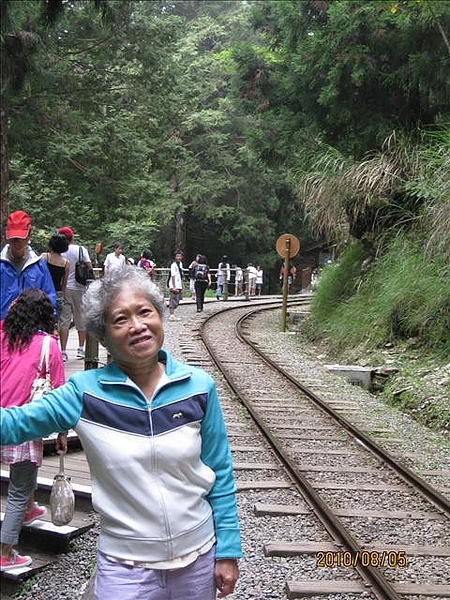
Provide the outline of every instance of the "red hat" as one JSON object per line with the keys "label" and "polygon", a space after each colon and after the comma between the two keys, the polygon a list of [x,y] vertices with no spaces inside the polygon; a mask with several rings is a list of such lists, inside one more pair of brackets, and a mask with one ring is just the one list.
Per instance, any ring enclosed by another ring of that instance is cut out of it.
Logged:
{"label": "red hat", "polygon": [[7,220],[6,227],[6,232],[5,236],[7,240],[14,238],[25,239],[27,238],[30,232],[31,227],[31,223],[29,215],[25,212],[21,210],[13,212],[9,215]]}
{"label": "red hat", "polygon": [[70,227],[66,226],[61,228],[60,228],[58,232],[59,233],[65,236],[68,240],[72,240],[74,236],[73,230]]}

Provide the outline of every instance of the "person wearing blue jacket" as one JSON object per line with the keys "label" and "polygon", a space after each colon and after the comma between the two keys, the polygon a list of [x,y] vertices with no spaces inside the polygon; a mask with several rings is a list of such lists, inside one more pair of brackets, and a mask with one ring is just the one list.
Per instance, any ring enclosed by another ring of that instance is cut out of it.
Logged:
{"label": "person wearing blue jacket", "polygon": [[10,214],[7,219],[5,235],[7,242],[0,255],[0,321],[3,320],[12,302],[25,290],[31,288],[38,288],[47,294],[56,311],[56,292],[46,262],[35,253],[29,244],[31,229],[30,217],[26,212],[19,210]]}
{"label": "person wearing blue jacket", "polygon": [[164,296],[143,270],[132,267],[119,273],[115,272],[91,283],[83,299],[86,329],[108,349],[114,361],[105,367],[76,373],[67,383],[26,406],[2,410],[1,419],[2,444],[15,444],[73,427],[79,435],[91,472],[93,506],[101,516],[94,595],[97,600],[108,598],[159,600],[211,600],[224,597],[233,592],[239,575],[238,560],[242,555],[231,454],[221,408],[214,381],[209,374],[195,367],[181,363],[162,347],[164,336],[162,321],[164,310]]}

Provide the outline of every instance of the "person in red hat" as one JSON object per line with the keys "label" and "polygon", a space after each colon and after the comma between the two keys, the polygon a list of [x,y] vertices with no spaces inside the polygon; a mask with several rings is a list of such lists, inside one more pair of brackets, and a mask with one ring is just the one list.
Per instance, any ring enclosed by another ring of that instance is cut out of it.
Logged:
{"label": "person in red hat", "polygon": [[74,243],[74,233],[71,227],[65,226],[59,229],[58,233],[64,235],[67,239],[69,243],[68,250],[60,255],[69,261],[69,271],[64,296],[64,302],[61,313],[59,323],[59,330],[62,355],[64,363],[68,360],[67,347],[70,325],[73,318],[78,337],[78,346],[76,356],[79,360],[85,358],[85,349],[86,333],[82,313],[82,299],[83,295],[86,290],[85,286],[77,282],[75,278],[75,264],[79,260],[80,252],[82,259],[91,270],[92,264],[87,249],[83,246],[78,245]]}
{"label": "person in red hat", "polygon": [[0,320],[3,320],[12,302],[26,289],[37,288],[45,292],[48,296],[54,308],[56,308],[56,292],[46,262],[36,254],[29,244],[31,232],[31,221],[29,215],[21,209],[10,214],[7,219],[5,235],[7,242],[0,254]]}

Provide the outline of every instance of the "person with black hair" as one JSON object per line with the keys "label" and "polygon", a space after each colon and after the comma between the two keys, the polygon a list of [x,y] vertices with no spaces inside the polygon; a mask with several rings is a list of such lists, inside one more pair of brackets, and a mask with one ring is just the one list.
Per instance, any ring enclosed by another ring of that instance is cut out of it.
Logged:
{"label": "person with black hair", "polygon": [[56,307],[58,320],[61,313],[64,302],[64,294],[70,269],[70,262],[60,255],[68,250],[69,243],[66,237],[62,234],[57,233],[52,236],[49,241],[49,251],[41,254],[41,258],[45,260],[55,288],[56,294]]}
{"label": "person with black hair", "polygon": [[[1,400],[1,408],[7,408],[24,405],[30,402],[32,386],[40,365],[41,350],[45,338],[49,335],[49,363],[47,367],[53,389],[65,382],[64,367],[57,340],[53,335],[55,320],[53,307],[46,293],[36,288],[30,288],[18,296],[11,305],[5,317],[1,334],[0,374]],[[46,509],[34,502],[34,490],[36,486],[38,468],[42,465],[43,447],[42,440],[37,436],[18,445],[2,446],[0,453],[1,463],[9,465],[10,470],[8,492],[4,517],[1,529],[1,556],[0,571],[6,571],[30,565],[33,560],[28,556],[20,556],[12,547],[17,544],[22,525],[28,525],[45,515]],[[67,435],[60,434],[56,442],[57,449],[67,449]],[[39,376],[45,377],[45,366]]]}
{"label": "person with black hair", "polygon": [[211,277],[209,267],[207,263],[206,255],[198,254],[196,258],[196,264],[193,270],[195,293],[197,312],[202,312],[203,310],[205,293],[208,286],[211,285]]}
{"label": "person with black hair", "polygon": [[168,305],[169,311],[169,321],[180,321],[181,319],[175,316],[175,311],[182,297],[183,287],[182,281],[183,275],[183,269],[182,260],[183,256],[182,252],[177,250],[174,255],[174,260],[171,265],[168,283],[169,290],[169,301]]}
{"label": "person with black hair", "polygon": [[144,269],[147,273],[153,282],[155,278],[155,272],[156,264],[153,259],[153,252],[147,248],[143,250],[140,258],[137,265],[139,269],[140,268]]}
{"label": "person with black hair", "polygon": [[191,295],[191,299],[195,300],[196,298],[195,285],[195,269],[198,263],[198,260],[200,255],[198,252],[195,256],[194,260],[190,263],[188,267],[189,283],[189,288]]}
{"label": "person with black hair", "polygon": [[123,253],[123,244],[120,242],[116,242],[114,245],[114,251],[108,254],[105,259],[104,266],[104,271],[105,275],[109,273],[114,270],[118,270],[123,269],[126,265],[126,259]]}
{"label": "person with black hair", "polygon": [[228,256],[224,255],[221,261],[218,265],[217,274],[217,278],[216,297],[219,301],[223,294],[225,300],[228,294],[228,285],[230,281],[231,277],[231,270],[230,265],[228,261]]}

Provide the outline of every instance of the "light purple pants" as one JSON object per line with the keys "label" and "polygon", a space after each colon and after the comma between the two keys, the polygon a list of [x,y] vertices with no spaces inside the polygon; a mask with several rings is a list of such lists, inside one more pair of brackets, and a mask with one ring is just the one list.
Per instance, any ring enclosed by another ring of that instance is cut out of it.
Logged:
{"label": "light purple pants", "polygon": [[184,568],[173,570],[156,570],[126,565],[110,561],[102,554],[98,552],[97,563],[97,573],[95,583],[95,600],[216,600],[216,588],[214,578],[215,550],[214,546],[209,552],[201,556],[193,563]]}

